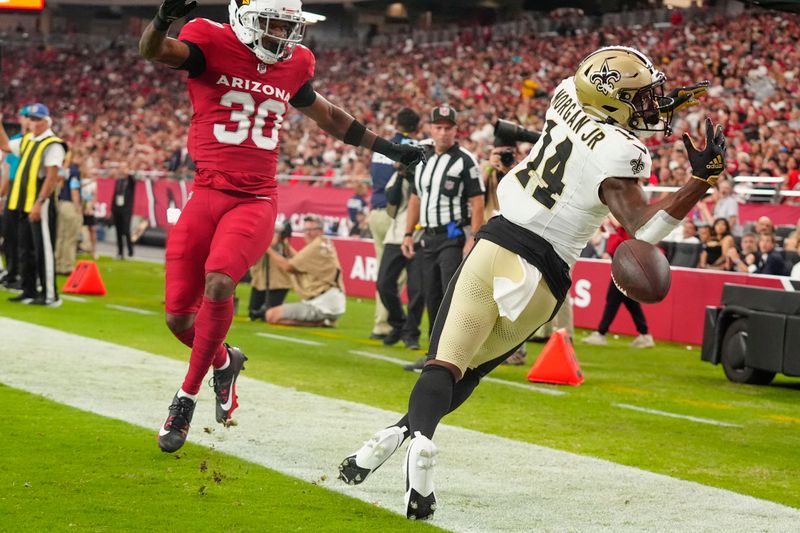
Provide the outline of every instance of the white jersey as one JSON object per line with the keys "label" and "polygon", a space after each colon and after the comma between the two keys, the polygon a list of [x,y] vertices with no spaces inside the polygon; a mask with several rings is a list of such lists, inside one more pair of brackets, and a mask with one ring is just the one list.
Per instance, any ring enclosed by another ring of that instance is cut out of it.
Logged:
{"label": "white jersey", "polygon": [[585,113],[578,102],[573,78],[567,78],[556,88],[546,115],[546,125],[542,135],[529,154],[501,180],[497,192],[501,213],[506,219],[539,235],[551,243],[557,253],[569,266],[573,265],[582,250],[609,211],[599,198],[599,185],[608,177],[648,178],[651,170],[651,158],[646,147],[632,134],[616,126],[598,122]]}

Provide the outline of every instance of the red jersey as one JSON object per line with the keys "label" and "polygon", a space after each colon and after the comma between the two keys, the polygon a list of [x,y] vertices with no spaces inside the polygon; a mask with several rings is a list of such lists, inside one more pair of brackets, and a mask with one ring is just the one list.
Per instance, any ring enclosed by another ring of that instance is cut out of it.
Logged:
{"label": "red jersey", "polygon": [[616,233],[609,235],[606,245],[606,251],[612,258],[616,250],[621,243],[632,238],[623,227],[620,226],[616,228]]}
{"label": "red jersey", "polygon": [[291,99],[303,85],[313,78],[315,59],[313,53],[303,45],[296,45],[291,59],[270,65],[264,64],[244,45],[238,40],[229,24],[221,24],[204,18],[197,18],[184,25],[178,38],[193,43],[202,51],[205,58],[205,70],[199,75],[187,80],[193,111],[188,137],[188,150],[198,169],[193,186],[227,190],[235,190],[253,194],[270,194],[276,187],[275,177],[279,148],[279,132]]}

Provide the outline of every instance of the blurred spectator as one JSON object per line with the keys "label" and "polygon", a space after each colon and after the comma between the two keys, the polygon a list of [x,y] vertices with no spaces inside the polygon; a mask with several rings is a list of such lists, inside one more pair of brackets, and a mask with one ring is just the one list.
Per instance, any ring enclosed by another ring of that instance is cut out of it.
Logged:
{"label": "blurred spectator", "polygon": [[348,224],[350,230],[357,225],[357,218],[359,213],[363,213],[368,206],[366,198],[368,190],[366,183],[359,180],[353,180],[351,183],[351,187],[354,193],[354,195],[347,200]]}
{"label": "blurred spectator", "polygon": [[790,276],[792,279],[796,280],[800,280],[800,262],[799,262],[794,265],[794,266],[791,271]]}
{"label": "blurred spectator", "polygon": [[800,252],[800,217],[796,223],[795,229],[784,239],[783,243],[783,247],[785,251],[791,251]]}
{"label": "blurred spectator", "polygon": [[135,184],[134,175],[129,170],[127,164],[123,164],[120,170],[120,174],[115,181],[114,195],[111,208],[112,220],[116,231],[117,259],[124,259],[124,248],[127,247],[128,257],[133,256],[133,243],[131,239],[131,221],[133,213],[135,189]]}
{"label": "blurred spectator", "polygon": [[698,229],[696,225],[693,221],[687,219],[669,235],[664,240],[668,242],[687,243],[695,243],[699,245],[700,241],[697,235],[698,233]]}
{"label": "blurred spectator", "polygon": [[55,263],[56,273],[66,275],[71,273],[76,263],[76,255],[83,219],[83,214],[80,190],[81,186],[80,165],[75,162],[74,158],[80,158],[80,154],[70,150],[67,154],[64,171],[66,175],[60,189],[58,197],[58,216]]}
{"label": "blurred spectator", "polygon": [[350,237],[365,239],[370,239],[372,236],[368,222],[366,210],[362,210],[357,213],[355,222],[351,228],[349,234]]}
{"label": "blurred spectator", "polygon": [[759,235],[758,247],[759,251],[754,264],[749,266],[748,270],[753,273],[781,276],[785,276],[789,274],[786,269],[786,266],[781,254],[775,251],[775,238],[773,234],[767,233],[763,233]]}
{"label": "blurred spectator", "polygon": [[749,272],[749,266],[756,263],[756,256],[758,252],[758,236],[754,233],[748,233],[743,235],[741,240],[740,251],[735,248],[729,248],[727,253],[731,266],[730,270],[742,272]]}
{"label": "blurred spectator", "polygon": [[774,236],[774,225],[772,221],[768,216],[764,215],[759,217],[755,223],[754,228],[755,233],[760,234],[766,233]]}
{"label": "blurred spectator", "polygon": [[97,184],[95,179],[87,178],[82,179],[81,191],[83,210],[83,224],[86,229],[87,238],[84,241],[83,250],[89,253],[96,260],[98,256],[97,251],[97,242],[98,238],[97,231],[97,221],[95,213],[96,203],[95,199],[96,197]]}
{"label": "blurred spectator", "polygon": [[731,182],[727,180],[721,180],[718,184],[716,193],[717,197],[713,212],[713,219],[723,218],[727,220],[731,229],[732,234],[739,234],[739,204],[734,194]]}
{"label": "blurred spectator", "polygon": [[703,244],[703,248],[700,254],[699,268],[706,268],[718,270],[729,270],[730,268],[728,252],[731,248],[735,248],[735,241],[731,234],[729,224],[726,218],[719,218],[714,221],[710,238]]}

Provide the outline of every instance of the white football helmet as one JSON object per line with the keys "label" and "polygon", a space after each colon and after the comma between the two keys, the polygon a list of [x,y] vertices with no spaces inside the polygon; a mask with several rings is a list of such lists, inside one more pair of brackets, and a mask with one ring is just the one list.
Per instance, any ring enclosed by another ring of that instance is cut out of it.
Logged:
{"label": "white football helmet", "polygon": [[603,121],[615,124],[640,136],[647,136],[658,131],[664,131],[669,135],[672,112],[667,109],[671,99],[663,96],[663,89],[666,79],[664,74],[655,68],[650,59],[637,49],[621,46],[613,46],[598,49],[587,56],[580,64],[574,77],[577,95],[585,112]]}
{"label": "white football helmet", "polygon": [[229,6],[230,23],[238,40],[251,49],[260,61],[270,64],[289,59],[292,55],[294,46],[302,41],[306,24],[300,0],[231,0]]}

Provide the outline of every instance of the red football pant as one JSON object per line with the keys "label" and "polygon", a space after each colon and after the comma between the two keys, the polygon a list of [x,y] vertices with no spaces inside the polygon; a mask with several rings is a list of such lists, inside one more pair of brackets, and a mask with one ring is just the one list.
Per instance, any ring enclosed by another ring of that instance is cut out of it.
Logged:
{"label": "red football pant", "polygon": [[[233,318],[232,298],[221,301],[215,301],[204,298],[206,273],[215,272],[224,273],[237,283],[251,266],[263,256],[273,237],[277,200],[275,196],[261,197],[209,189],[195,189],[168,238],[166,253],[166,269],[165,306],[167,313],[175,315],[196,315],[189,370],[182,389],[189,394],[198,393],[203,379],[216,356],[220,365],[224,363],[222,343],[226,336]],[[182,332],[176,336],[186,344],[191,335]]]}

